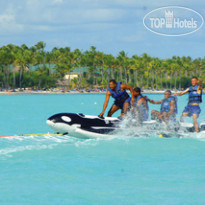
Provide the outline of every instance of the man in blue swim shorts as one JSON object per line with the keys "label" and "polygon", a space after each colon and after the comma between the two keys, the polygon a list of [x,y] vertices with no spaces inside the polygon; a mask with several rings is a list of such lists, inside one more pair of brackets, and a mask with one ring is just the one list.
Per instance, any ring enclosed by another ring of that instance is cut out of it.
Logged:
{"label": "man in blue swim shorts", "polygon": [[[110,97],[111,96],[115,99],[114,103],[109,111],[107,116],[109,117],[113,115],[116,111],[120,109],[122,110],[122,114],[126,114],[128,109],[130,105],[130,102],[132,105],[135,101],[135,100],[132,87],[128,85],[122,84],[121,82],[117,82],[114,80],[110,80],[109,82],[109,86],[106,94],[106,98],[103,106],[103,110],[100,114],[100,115],[102,118],[107,107]],[[126,91],[126,90],[130,90],[130,91],[132,98],[130,97]]]}
{"label": "man in blue swim shorts", "polygon": [[181,96],[187,93],[189,93],[189,100],[188,104],[185,108],[182,114],[180,121],[183,122],[184,122],[184,118],[187,116],[191,117],[191,116],[193,117],[193,121],[196,133],[197,132],[199,132],[199,128],[198,124],[197,119],[198,118],[201,111],[200,106],[199,108],[199,103],[203,102],[202,101],[202,79],[198,79],[197,77],[193,77],[191,81],[192,86],[191,86],[184,91],[181,92],[176,95]]}

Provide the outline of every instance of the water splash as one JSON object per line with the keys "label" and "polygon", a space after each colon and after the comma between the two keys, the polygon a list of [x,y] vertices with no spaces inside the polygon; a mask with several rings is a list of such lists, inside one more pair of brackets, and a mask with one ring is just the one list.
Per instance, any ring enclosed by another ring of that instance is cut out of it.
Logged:
{"label": "water splash", "polygon": [[46,135],[33,135],[29,136],[15,137],[1,138],[0,153],[0,158],[4,159],[6,157],[12,157],[12,153],[13,154],[17,152],[20,152],[28,150],[36,150],[49,149],[53,149],[53,147],[57,146],[60,144],[70,143],[74,143],[78,140],[76,138],[69,136],[53,136],[48,134]]}
{"label": "water splash", "polygon": [[[141,137],[139,138],[146,137],[151,137],[157,136],[157,133],[153,133],[153,130],[156,130],[156,125],[151,124],[145,125],[142,126],[134,116],[130,113],[128,113],[119,124],[119,129],[116,129],[116,131],[114,133],[115,136],[120,136],[120,138],[124,138]],[[165,129],[165,126],[163,125],[160,127]]]}
{"label": "water splash", "polygon": [[119,138],[125,138],[127,139],[135,137],[139,138],[143,138],[158,137],[156,138],[162,137],[169,138],[173,137],[182,138],[191,138],[205,141],[205,132],[198,133],[190,132],[188,132],[185,128],[175,129],[176,123],[168,127],[172,128],[168,131],[165,123],[162,123],[154,121],[148,121],[143,123],[143,125],[130,113],[128,113],[119,124],[119,129],[116,129],[113,134],[116,136],[119,136]]}
{"label": "water splash", "polygon": [[188,138],[201,141],[205,141],[205,133],[191,133],[184,130],[180,130],[177,132],[171,132],[166,130],[166,126],[162,123],[153,124],[149,124],[141,126],[139,122],[130,114],[129,114],[119,123],[119,127],[112,133],[110,137],[90,139],[78,138],[67,135],[58,135],[56,136],[48,134],[42,135],[33,135],[29,136],[15,137],[1,138],[0,151],[0,159],[5,159],[9,157],[12,157],[14,153],[33,150],[53,149],[55,147],[59,145],[68,144],[68,143],[80,149],[83,146],[96,146],[101,143],[111,141],[118,140],[122,140],[128,143],[130,139],[146,139],[164,137],[175,137],[183,139],[184,138]]}

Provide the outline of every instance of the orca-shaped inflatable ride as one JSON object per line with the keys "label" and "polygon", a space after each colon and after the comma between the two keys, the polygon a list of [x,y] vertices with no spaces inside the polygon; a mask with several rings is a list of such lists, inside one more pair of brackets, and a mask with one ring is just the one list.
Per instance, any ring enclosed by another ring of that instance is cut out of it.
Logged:
{"label": "orca-shaped inflatable ride", "polygon": [[120,121],[118,118],[110,117],[101,117],[88,115],[72,113],[60,113],[54,115],[49,118],[48,117],[47,123],[51,129],[52,129],[59,133],[64,134],[68,134],[72,136],[79,137],[102,137],[107,136],[111,133],[116,130]]}
{"label": "orca-shaped inflatable ride", "polygon": [[[69,134],[70,136],[77,137],[95,138],[100,137],[104,138],[106,137],[113,136],[113,133],[115,133],[121,129],[120,124],[122,121],[121,119],[114,117],[103,117],[87,115],[82,114],[70,113],[60,113],[52,116],[48,118],[47,123],[51,129],[55,130],[57,133],[64,134]],[[164,123],[160,123],[154,120],[149,120],[151,121],[144,121],[141,127],[145,126],[145,131],[160,131],[160,126]],[[178,127],[174,130],[178,131],[180,128],[180,130],[184,130],[186,132],[194,132],[194,127],[192,123],[178,123]],[[200,126],[200,132],[204,133],[205,136],[205,123],[201,123]]]}

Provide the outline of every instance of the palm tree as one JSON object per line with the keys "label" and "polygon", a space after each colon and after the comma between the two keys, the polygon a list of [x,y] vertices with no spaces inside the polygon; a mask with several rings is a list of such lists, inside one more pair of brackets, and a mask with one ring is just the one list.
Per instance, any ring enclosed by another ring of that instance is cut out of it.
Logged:
{"label": "palm tree", "polygon": [[83,71],[82,67],[84,62],[83,60],[83,56],[81,51],[79,49],[75,49],[74,52],[75,60],[75,64],[76,68],[78,68],[80,72],[78,73],[80,73],[77,79],[77,86],[78,88],[81,87],[81,83],[83,79]]}
{"label": "palm tree", "polygon": [[120,53],[119,51],[118,57],[117,57],[120,68],[120,80],[123,81],[122,72],[122,68],[124,71],[124,78],[125,78],[124,80],[127,85],[127,74],[128,60],[127,53],[126,55],[125,51],[121,51]]}
{"label": "palm tree", "polygon": [[20,66],[19,75],[19,87],[21,90],[22,86],[22,76],[24,71],[26,67],[31,61],[31,52],[26,45],[23,44],[22,46],[16,49],[15,58],[14,64],[17,66]]}
{"label": "palm tree", "polygon": [[87,68],[88,66],[88,82],[92,87],[94,83],[94,75],[96,74],[98,62],[97,55],[96,47],[92,46],[91,46],[89,51],[87,51],[83,54],[85,54],[86,64],[85,62],[86,66]]}
{"label": "palm tree", "polygon": [[[78,79],[75,79],[75,86],[80,87],[83,83],[84,87],[88,85],[92,86],[95,84],[105,86],[110,78],[114,78],[119,81],[133,85],[142,86],[145,82],[147,89],[150,85],[152,89],[160,87],[160,88],[167,87],[174,88],[178,87],[181,88],[185,82],[182,85],[182,76],[186,77],[185,79],[194,75],[205,77],[205,58],[199,58],[192,60],[191,57],[182,56],[181,58],[178,56],[174,56],[170,59],[166,59],[162,60],[158,58],[153,58],[144,52],[141,56],[133,55],[130,59],[124,51],[119,52],[117,58],[110,54],[104,54],[103,52],[97,51],[95,47],[91,46],[89,50],[83,52],[78,49],[71,51],[71,47],[60,48],[54,47],[50,52],[45,50],[46,45],[42,40],[35,45],[29,48],[24,44],[19,47],[11,44],[0,48],[0,80],[2,85],[8,89],[12,80],[12,76],[10,76],[12,65],[19,66],[19,79],[16,79],[16,72],[13,73],[13,88],[15,88],[16,81],[19,81],[19,85],[20,89],[24,85],[30,85],[33,83],[27,82],[23,83],[24,76],[28,77],[30,75],[34,80],[36,85],[37,83],[40,88],[46,77],[46,75],[52,78],[59,79],[63,78],[66,74],[70,76],[71,72],[75,69],[79,70],[79,75]],[[24,72],[26,67],[30,67],[30,65],[34,65],[38,67],[37,71],[31,72],[27,74]],[[55,72],[51,73],[51,65],[55,63]],[[82,66],[88,68],[88,73],[83,73]],[[68,83],[70,86],[70,79]]]}
{"label": "palm tree", "polygon": [[155,77],[156,89],[158,89],[158,77],[160,73],[161,75],[161,68],[162,62],[159,58],[155,58],[155,65],[154,63],[155,69]]}
{"label": "palm tree", "polygon": [[144,70],[144,76],[147,81],[147,88],[149,88],[149,75],[150,77],[149,73],[150,71],[149,62],[151,61],[151,57],[146,53],[143,53],[142,56],[142,62]]}
{"label": "palm tree", "polygon": [[106,76],[107,76],[106,81],[104,85],[108,85],[107,84],[111,77],[112,80],[113,79],[115,78],[115,72],[117,71],[115,71],[117,68],[117,62],[115,58],[110,54],[106,55],[105,56],[105,65],[104,69]]}
{"label": "palm tree", "polygon": [[139,86],[138,77],[138,72],[141,70],[142,66],[142,61],[141,57],[137,56],[138,55],[134,55],[132,56],[133,62],[133,72],[134,70],[133,75],[133,83],[135,87],[136,85]]}
{"label": "palm tree", "polygon": [[14,58],[14,54],[13,52],[14,46],[10,44],[11,45],[5,46],[3,46],[0,50],[0,57],[1,65],[3,66],[4,80],[4,85],[7,90],[9,87],[9,81],[10,69],[10,65],[13,64]]}

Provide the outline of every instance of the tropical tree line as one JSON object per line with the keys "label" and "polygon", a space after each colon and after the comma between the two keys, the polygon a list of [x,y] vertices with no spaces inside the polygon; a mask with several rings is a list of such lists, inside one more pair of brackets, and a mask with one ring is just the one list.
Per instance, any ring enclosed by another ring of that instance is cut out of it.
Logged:
{"label": "tropical tree line", "polygon": [[[143,88],[160,89],[166,88],[173,89],[178,88],[180,89],[189,86],[191,77],[196,76],[204,78],[205,76],[205,58],[192,59],[191,57],[180,56],[173,56],[172,58],[162,59],[156,57],[152,57],[146,53],[129,57],[125,51],[121,51],[116,57],[111,54],[106,54],[98,50],[92,45],[89,50],[83,51],[78,49],[72,50],[70,47],[60,48],[55,47],[50,51],[45,50],[46,43],[40,40],[36,45],[29,47],[24,44],[20,46],[18,46],[11,44],[0,48],[0,87],[5,89],[14,88],[23,88],[27,87],[38,88],[50,88],[64,85],[70,88],[74,87],[78,88],[87,87],[85,88],[102,87],[106,87],[110,79],[115,79],[129,85],[143,87]],[[77,73],[78,77],[71,79],[70,77],[73,72]],[[30,69],[35,65],[35,70]],[[63,77],[70,76],[67,80]]]}

